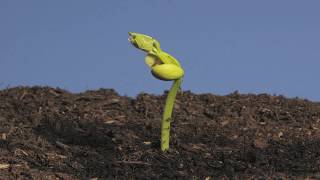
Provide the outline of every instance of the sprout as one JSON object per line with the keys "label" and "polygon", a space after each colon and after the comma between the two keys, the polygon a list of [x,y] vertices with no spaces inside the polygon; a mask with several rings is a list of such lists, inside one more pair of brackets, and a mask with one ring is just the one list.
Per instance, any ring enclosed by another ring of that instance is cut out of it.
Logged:
{"label": "sprout", "polygon": [[184,71],[181,66],[179,62],[173,57],[169,54],[161,50],[159,42],[155,39],[149,36],[142,34],[137,33],[129,32],[129,41],[137,48],[142,50],[146,52],[147,54],[145,58],[145,62],[151,70],[152,75],[158,79],[165,81],[174,81],[167,97],[166,102],[164,109],[161,127],[161,147],[162,151],[166,151],[169,149],[170,129],[170,125],[173,108],[176,95],[182,82],[182,79],[184,75]]}

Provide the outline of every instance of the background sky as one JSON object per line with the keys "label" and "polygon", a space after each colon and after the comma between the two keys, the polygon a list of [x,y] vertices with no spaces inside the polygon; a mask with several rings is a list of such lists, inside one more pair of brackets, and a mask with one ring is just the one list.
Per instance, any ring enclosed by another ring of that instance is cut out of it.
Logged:
{"label": "background sky", "polygon": [[162,94],[164,90],[170,88],[171,82],[159,81],[152,76],[144,62],[144,53],[134,48],[127,40],[129,31],[138,32],[150,35],[159,40],[163,49],[171,54],[180,61],[185,70],[185,76],[182,89],[198,93],[210,93],[224,95],[237,90],[241,93],[265,93],[305,98],[315,101],[320,101],[320,9],[320,1],[314,0],[303,1],[289,0],[270,0],[266,1],[248,0],[221,1],[207,0],[108,0],[104,1],[64,0],[49,1],[41,0],[0,0],[0,88],[12,87],[20,85],[45,85],[62,88],[74,92],[82,92],[89,89],[108,88],[113,88],[123,95],[134,96],[141,92],[157,94]]}

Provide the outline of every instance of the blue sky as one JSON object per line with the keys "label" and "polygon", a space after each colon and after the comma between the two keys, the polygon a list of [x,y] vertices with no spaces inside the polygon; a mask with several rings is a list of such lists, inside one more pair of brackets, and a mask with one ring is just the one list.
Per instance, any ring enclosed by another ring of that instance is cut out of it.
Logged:
{"label": "blue sky", "polygon": [[312,0],[305,1],[287,0],[250,1],[176,0],[110,0],[106,1],[62,0],[51,1],[37,0],[20,1],[8,0],[0,0],[0,88],[12,87],[20,85],[44,85],[63,88],[73,92],[81,92],[88,89],[113,88],[123,95],[134,96],[140,92],[159,94],[170,87],[171,83],[157,80],[150,73],[144,62],[144,54],[130,45],[127,40],[129,31],[144,33],[152,36],[159,40],[163,49],[178,58],[185,70],[185,76],[182,89],[200,93],[227,94],[237,90],[241,93],[265,93],[306,98],[316,101],[320,100],[319,68],[320,64],[320,1]]}

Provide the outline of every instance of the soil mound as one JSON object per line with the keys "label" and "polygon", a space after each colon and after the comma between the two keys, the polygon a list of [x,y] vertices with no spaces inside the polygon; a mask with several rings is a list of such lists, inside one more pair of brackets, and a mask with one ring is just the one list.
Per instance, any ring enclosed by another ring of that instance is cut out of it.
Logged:
{"label": "soil mound", "polygon": [[174,109],[171,136],[170,152],[166,153],[161,153],[159,140],[160,136],[160,121],[166,95],[158,96],[143,93],[134,98],[119,96],[113,89],[103,89],[76,94],[70,93],[61,89],[56,89],[48,87],[17,87],[0,91],[0,179],[139,179],[256,179],[274,178],[278,179],[305,178],[316,179],[320,177],[320,103],[299,99],[289,99],[282,96],[272,96],[265,94],[255,95],[251,94],[243,95],[236,92],[225,96],[220,96],[209,94],[194,94],[189,91],[179,92]]}

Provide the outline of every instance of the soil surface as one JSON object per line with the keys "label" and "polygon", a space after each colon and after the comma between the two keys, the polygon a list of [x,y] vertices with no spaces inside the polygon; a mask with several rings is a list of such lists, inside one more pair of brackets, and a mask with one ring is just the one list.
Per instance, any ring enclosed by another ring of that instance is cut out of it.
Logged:
{"label": "soil surface", "polygon": [[167,92],[160,96],[141,93],[135,98],[118,95],[113,89],[103,89],[76,94],[70,93],[64,90],[47,87],[16,87],[0,91],[0,179],[8,180],[13,179],[89,179],[93,180],[106,179],[199,179],[203,180],[216,179],[320,179],[320,103],[297,98],[289,99],[282,96],[273,96],[265,94],[254,95],[250,94],[243,95],[236,92],[225,96],[220,96],[209,94],[195,94],[189,91],[183,91],[178,94],[173,114],[171,133],[170,151],[166,153],[160,151],[160,126],[161,116]]}

